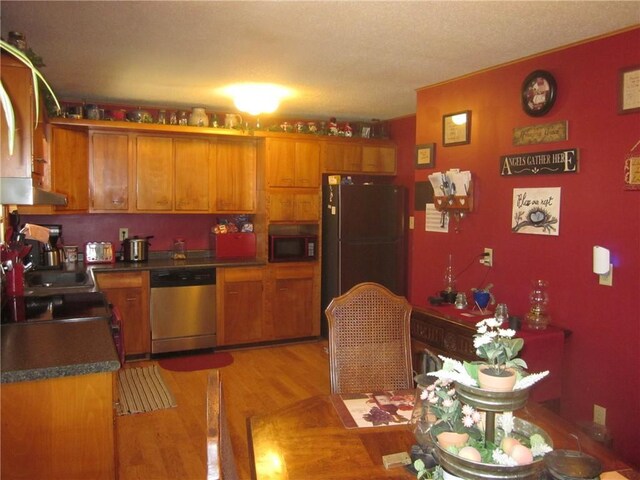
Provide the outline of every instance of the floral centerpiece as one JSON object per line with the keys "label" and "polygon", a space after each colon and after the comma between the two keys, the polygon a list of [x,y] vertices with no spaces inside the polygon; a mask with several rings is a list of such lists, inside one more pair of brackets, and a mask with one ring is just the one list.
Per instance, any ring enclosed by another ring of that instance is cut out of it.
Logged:
{"label": "floral centerpiece", "polygon": [[[431,386],[425,388],[422,396],[428,400],[432,412],[438,420],[431,429],[432,436],[445,455],[453,455],[465,461],[494,465],[498,468],[533,464],[538,465],[544,454],[551,450],[547,434],[536,427],[521,429],[526,422],[514,418],[510,411],[496,415],[497,410],[486,406],[485,398],[491,397],[495,403],[497,397],[508,397],[507,405],[512,405],[512,398],[523,396],[523,405],[528,395],[524,391],[521,396],[515,391],[528,389],[536,382],[548,375],[548,371],[528,375],[526,361],[517,357],[525,342],[515,336],[515,330],[501,328],[501,322],[492,317],[477,322],[474,343],[480,362],[463,362],[442,356],[443,365],[440,371],[426,373],[437,378]],[[510,377],[513,381],[511,386],[502,390],[492,388],[490,393],[483,385],[483,371],[498,377]],[[452,446],[440,441],[441,435],[446,432],[469,434],[466,441]],[[432,477],[422,470],[415,466],[419,479]],[[493,425],[495,417],[495,431],[485,432],[485,425]],[[474,407],[487,410],[486,414],[475,411]],[[466,390],[473,390],[473,395],[469,396]]]}

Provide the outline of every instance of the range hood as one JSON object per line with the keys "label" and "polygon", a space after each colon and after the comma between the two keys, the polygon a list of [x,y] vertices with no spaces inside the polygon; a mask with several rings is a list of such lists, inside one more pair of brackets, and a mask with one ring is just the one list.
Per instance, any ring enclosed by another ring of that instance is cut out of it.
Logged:
{"label": "range hood", "polygon": [[5,205],[56,205],[67,206],[67,199],[64,195],[43,190],[33,186],[31,178],[15,177],[2,177],[0,180],[0,204]]}

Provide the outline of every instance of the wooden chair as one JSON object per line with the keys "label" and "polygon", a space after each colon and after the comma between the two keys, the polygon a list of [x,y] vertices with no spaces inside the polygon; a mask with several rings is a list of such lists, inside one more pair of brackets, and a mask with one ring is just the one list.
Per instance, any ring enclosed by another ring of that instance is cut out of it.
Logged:
{"label": "wooden chair", "polygon": [[410,322],[411,306],[404,297],[397,296],[383,286],[376,283],[367,282],[357,285],[341,296],[334,298],[325,310],[328,321],[329,333],[329,350],[331,385],[332,393],[359,393],[380,390],[393,390],[413,388],[413,380],[410,343]]}
{"label": "wooden chair", "polygon": [[214,370],[209,373],[207,393],[207,480],[235,480],[238,478],[234,454],[227,422],[222,389],[222,384],[218,370]]}

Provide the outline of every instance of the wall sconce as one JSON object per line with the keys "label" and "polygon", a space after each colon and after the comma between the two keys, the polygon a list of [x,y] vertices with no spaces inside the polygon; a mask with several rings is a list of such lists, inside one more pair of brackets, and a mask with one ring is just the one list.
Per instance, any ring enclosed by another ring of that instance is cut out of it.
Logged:
{"label": "wall sconce", "polygon": [[602,285],[612,286],[612,274],[613,266],[610,262],[610,251],[606,248],[597,245],[593,247],[593,272],[599,276],[599,283]]}

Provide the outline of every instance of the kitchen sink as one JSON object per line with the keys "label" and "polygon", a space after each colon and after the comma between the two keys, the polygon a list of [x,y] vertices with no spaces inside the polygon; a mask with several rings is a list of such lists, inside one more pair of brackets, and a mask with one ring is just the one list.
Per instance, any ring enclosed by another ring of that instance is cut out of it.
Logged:
{"label": "kitchen sink", "polygon": [[79,291],[93,291],[96,287],[92,276],[89,272],[81,270],[36,270],[25,273],[25,295],[46,295],[54,293],[61,293]]}

